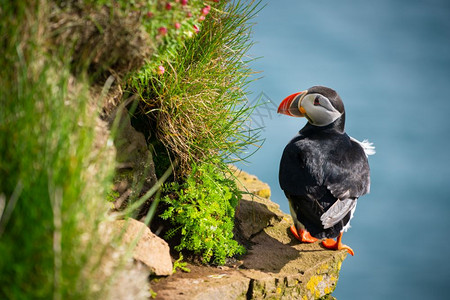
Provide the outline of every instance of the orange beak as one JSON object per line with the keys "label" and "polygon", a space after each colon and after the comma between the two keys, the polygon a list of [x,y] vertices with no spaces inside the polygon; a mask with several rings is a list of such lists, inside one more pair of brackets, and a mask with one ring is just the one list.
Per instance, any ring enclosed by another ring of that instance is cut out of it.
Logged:
{"label": "orange beak", "polygon": [[305,110],[300,106],[303,97],[307,94],[307,90],[304,91],[300,92],[290,95],[283,100],[280,104],[277,111],[278,113],[283,114],[290,116],[297,117],[304,117]]}

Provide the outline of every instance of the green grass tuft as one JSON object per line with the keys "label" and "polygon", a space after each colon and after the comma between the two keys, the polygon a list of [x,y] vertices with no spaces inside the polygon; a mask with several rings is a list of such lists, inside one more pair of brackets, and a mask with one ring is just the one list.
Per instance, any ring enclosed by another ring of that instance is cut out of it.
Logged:
{"label": "green grass tuft", "polygon": [[[165,187],[165,193],[171,194],[163,199],[170,207],[160,216],[173,224],[165,237],[169,238],[176,236],[181,237],[181,242],[175,246],[176,251],[189,250],[202,257],[205,263],[224,264],[225,258],[244,253],[244,248],[233,239],[234,210],[240,198],[240,194],[232,180],[226,178],[226,164],[245,159],[249,154],[250,148],[259,143],[259,130],[250,129],[249,118],[253,108],[248,105],[246,89],[251,80],[252,71],[247,64],[252,60],[245,55],[252,44],[250,37],[252,17],[256,14],[258,3],[223,2],[212,8],[210,13],[202,23],[198,33],[162,48],[157,51],[158,60],[151,60],[138,72],[128,79],[128,89],[138,94],[141,100],[140,107],[151,125],[151,139],[154,144],[154,149],[159,149],[155,156],[156,160],[163,161],[169,151],[171,159],[176,159],[180,166],[178,173],[183,183],[173,183]],[[164,72],[156,72],[158,66],[163,67]]]}
{"label": "green grass tuft", "polygon": [[252,43],[250,39],[251,19],[256,12],[256,5],[231,2],[211,10],[210,14],[202,24],[199,32],[176,47],[172,47],[161,63],[165,70],[163,74],[155,73],[155,61],[150,62],[129,80],[129,87],[141,96],[142,103],[141,107],[151,121],[157,137],[174,156],[180,159],[181,168],[189,170],[192,163],[210,160],[215,157],[221,157],[223,161],[232,162],[248,156],[248,147],[258,142],[258,130],[249,129],[248,122],[252,108],[247,105],[246,88],[251,79],[252,72],[248,66],[249,59],[245,55]]}
{"label": "green grass tuft", "polygon": [[14,1],[2,6],[0,21],[0,44],[4,46],[0,61],[0,207],[5,208],[0,210],[0,299],[85,299],[102,297],[108,293],[108,282],[100,268],[108,248],[101,238],[100,222],[105,221],[109,205],[105,199],[112,184],[112,175],[114,168],[114,156],[110,154],[106,139],[99,138],[96,134],[97,116],[96,105],[89,96],[88,85],[83,78],[76,79],[71,75],[70,61],[56,55],[49,55],[46,42],[49,34],[46,19],[48,6],[43,2]]}

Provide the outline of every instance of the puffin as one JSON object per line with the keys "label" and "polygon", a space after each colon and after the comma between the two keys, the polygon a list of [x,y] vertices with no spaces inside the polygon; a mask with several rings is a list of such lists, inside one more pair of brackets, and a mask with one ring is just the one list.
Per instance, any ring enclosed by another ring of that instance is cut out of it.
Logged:
{"label": "puffin", "polygon": [[353,249],[342,243],[343,232],[348,230],[356,207],[358,198],[370,192],[370,170],[367,157],[375,153],[373,144],[365,140],[361,142],[349,136],[345,131],[345,111],[343,101],[334,89],[323,86],[314,86],[306,90],[289,95],[279,104],[278,113],[294,117],[303,117],[307,118],[307,123],[285,147],[281,158],[279,172],[279,183],[289,202],[290,211],[294,224],[289,228],[293,235],[303,243],[313,243],[321,239],[324,247],[328,249],[338,250],[345,249],[349,254],[354,255]]}

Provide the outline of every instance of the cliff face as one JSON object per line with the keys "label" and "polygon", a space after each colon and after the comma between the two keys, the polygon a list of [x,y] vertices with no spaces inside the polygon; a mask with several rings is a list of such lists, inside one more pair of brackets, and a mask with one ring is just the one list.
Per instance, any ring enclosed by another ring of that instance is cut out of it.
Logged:
{"label": "cliff face", "polygon": [[347,254],[346,251],[332,251],[322,248],[319,243],[309,244],[300,244],[288,230],[292,222],[291,217],[280,210],[278,205],[269,200],[270,194],[270,187],[255,177],[242,171],[236,170],[237,179],[242,190],[253,194],[244,194],[236,213],[236,237],[249,248],[248,253],[239,261],[232,263],[225,267],[210,267],[189,265],[190,273],[179,272],[152,284],[152,288],[157,294],[156,299],[316,299],[330,296],[336,286],[341,265]]}

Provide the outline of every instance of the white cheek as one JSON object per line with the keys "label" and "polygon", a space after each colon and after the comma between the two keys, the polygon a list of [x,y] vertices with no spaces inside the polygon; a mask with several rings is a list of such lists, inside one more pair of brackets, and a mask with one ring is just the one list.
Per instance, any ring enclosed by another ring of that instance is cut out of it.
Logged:
{"label": "white cheek", "polygon": [[342,115],[337,111],[338,110],[332,111],[328,110],[321,106],[315,106],[312,102],[308,101],[303,101],[302,105],[306,111],[311,120],[313,125],[321,126],[325,126],[330,124]]}

